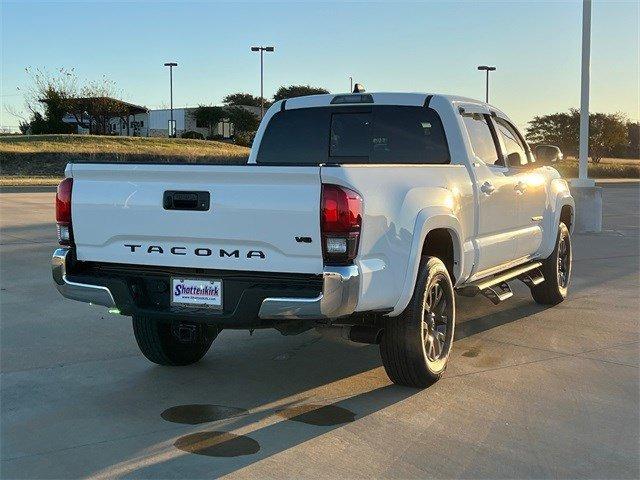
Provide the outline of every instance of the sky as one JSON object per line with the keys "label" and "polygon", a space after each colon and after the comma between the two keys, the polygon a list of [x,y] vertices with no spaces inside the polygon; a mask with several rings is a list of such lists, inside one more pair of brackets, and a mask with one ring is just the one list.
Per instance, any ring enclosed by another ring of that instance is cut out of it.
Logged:
{"label": "sky", "polygon": [[[60,67],[74,68],[81,81],[98,80],[104,75],[116,83],[123,100],[153,108],[169,107],[169,73],[162,63],[175,60],[180,65],[174,69],[174,107],[219,104],[226,94],[241,91],[259,95],[259,55],[248,50],[251,45],[274,45],[276,51],[265,55],[265,97],[271,97],[280,85],[305,84],[325,87],[333,93],[348,91],[350,74],[369,91],[399,91],[455,94],[484,99],[484,73],[475,69],[480,64],[496,65],[490,81],[490,102],[505,111],[522,129],[533,116],[579,107],[582,1],[485,1],[363,2],[264,2],[68,1],[0,0],[1,29],[0,126],[17,128],[19,120],[8,111],[24,111],[24,100],[18,89],[29,85],[25,67],[53,70]],[[636,0],[592,0],[591,112],[622,113],[634,121],[640,119],[639,29],[640,3]]]}

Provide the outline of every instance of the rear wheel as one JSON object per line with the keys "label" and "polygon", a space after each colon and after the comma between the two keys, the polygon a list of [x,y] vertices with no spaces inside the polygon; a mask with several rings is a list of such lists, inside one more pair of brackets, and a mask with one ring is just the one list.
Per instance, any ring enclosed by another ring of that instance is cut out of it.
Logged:
{"label": "rear wheel", "polygon": [[158,321],[152,317],[142,316],[134,316],[132,320],[135,338],[142,353],[150,361],[160,365],[171,366],[183,366],[192,364],[200,360],[208,351],[213,341],[217,336],[217,332],[212,333],[202,326],[190,325],[193,329],[193,338],[184,340],[176,333],[175,326],[170,323]]}
{"label": "rear wheel", "polygon": [[531,288],[532,297],[538,304],[554,305],[560,303],[566,298],[571,275],[572,263],[572,253],[570,235],[569,231],[565,224],[561,222],[559,225],[555,248],[551,255],[541,263],[543,263],[541,268],[545,281]]}
{"label": "rear wheel", "polygon": [[453,342],[455,323],[455,301],[452,282],[446,267],[440,259],[433,257],[423,257],[419,271],[413,296],[408,306],[400,316],[387,319],[380,347],[380,351],[384,367],[389,377],[394,383],[419,388],[427,387],[439,379],[445,371]]}

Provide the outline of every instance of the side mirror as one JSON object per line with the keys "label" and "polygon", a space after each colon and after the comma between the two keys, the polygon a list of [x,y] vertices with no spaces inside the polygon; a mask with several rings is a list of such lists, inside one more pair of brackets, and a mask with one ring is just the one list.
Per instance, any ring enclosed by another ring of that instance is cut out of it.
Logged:
{"label": "side mirror", "polygon": [[519,152],[513,152],[509,154],[508,154],[507,158],[508,166],[511,167],[518,167],[522,166],[522,160],[521,156]]}
{"label": "side mirror", "polygon": [[537,145],[534,150],[534,152],[536,159],[536,163],[540,165],[552,165],[557,162],[561,161],[563,159],[563,155],[559,147],[551,145]]}

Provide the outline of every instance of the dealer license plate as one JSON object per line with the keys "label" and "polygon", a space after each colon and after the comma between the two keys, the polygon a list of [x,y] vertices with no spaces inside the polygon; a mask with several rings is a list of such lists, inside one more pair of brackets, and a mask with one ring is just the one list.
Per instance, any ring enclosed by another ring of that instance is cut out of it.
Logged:
{"label": "dealer license plate", "polygon": [[171,305],[193,306],[204,307],[216,309],[222,309],[222,280],[203,279],[175,278],[171,279],[172,290],[171,293]]}

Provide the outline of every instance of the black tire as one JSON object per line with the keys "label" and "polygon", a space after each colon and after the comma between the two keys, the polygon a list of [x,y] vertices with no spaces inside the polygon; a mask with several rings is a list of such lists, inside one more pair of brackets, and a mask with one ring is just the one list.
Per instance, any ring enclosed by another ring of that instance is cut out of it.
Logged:
{"label": "black tire", "polygon": [[541,268],[545,281],[538,285],[531,288],[531,294],[536,303],[547,305],[555,305],[560,303],[566,298],[571,277],[572,259],[572,250],[569,230],[565,224],[561,222],[558,228],[556,243],[554,250],[550,256],[544,260]]}
{"label": "black tire", "polygon": [[158,321],[152,317],[134,316],[132,320],[134,334],[140,350],[147,359],[157,364],[167,366],[185,366],[198,362],[207,352],[218,333],[202,335],[195,342],[182,342],[172,334],[170,323]]}
{"label": "black tire", "polygon": [[[446,267],[441,260],[435,257],[422,257],[413,296],[405,310],[399,316],[387,319],[380,346],[380,352],[386,373],[394,383],[417,388],[425,388],[440,379],[446,368],[453,341],[455,322],[455,300],[452,282]],[[442,292],[445,304],[439,303],[437,293],[433,294],[434,290]],[[430,302],[434,307],[431,312]],[[436,342],[439,347],[436,351]]]}

